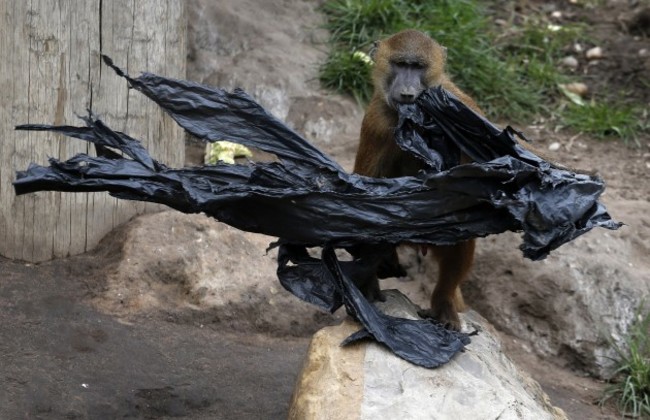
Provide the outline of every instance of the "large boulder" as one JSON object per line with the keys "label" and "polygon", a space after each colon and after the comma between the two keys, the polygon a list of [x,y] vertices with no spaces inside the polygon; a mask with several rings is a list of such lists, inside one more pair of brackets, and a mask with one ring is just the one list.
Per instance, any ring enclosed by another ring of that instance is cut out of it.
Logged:
{"label": "large boulder", "polygon": [[516,234],[510,233],[490,237],[479,242],[473,274],[464,289],[466,300],[500,330],[519,338],[534,352],[565,365],[603,377],[610,377],[617,354],[614,347],[626,348],[625,335],[641,304],[650,297],[650,215],[647,201],[620,201],[607,203],[611,214],[627,224],[617,231],[595,230],[556,250],[545,260],[538,262],[526,261],[514,245],[521,242]]}
{"label": "large boulder", "polygon": [[276,250],[266,250],[274,238],[252,233],[243,232],[200,214],[188,215],[173,210],[139,217],[120,227],[105,239],[102,249],[113,256],[109,275],[103,288],[97,295],[95,302],[108,312],[125,317],[135,313],[150,313],[173,317],[175,321],[197,324],[217,324],[221,327],[243,332],[260,332],[282,335],[302,336],[311,334],[319,328],[337,322],[337,317],[324,312],[300,300],[282,288],[276,276],[277,263]]}
{"label": "large boulder", "polygon": [[363,110],[349,97],[334,96],[319,87],[318,68],[326,59],[328,33],[323,28],[323,16],[315,10],[318,6],[316,2],[302,1],[293,2],[290,7],[283,3],[254,0],[222,1],[217,2],[192,0],[189,4],[190,46],[188,75],[190,79],[226,89],[243,88],[273,115],[281,119],[321,147],[331,150],[342,147],[347,151],[339,156],[349,159],[354,155],[348,148],[355,146]]}
{"label": "large boulder", "polygon": [[[366,342],[345,347],[340,346],[342,339],[359,329],[359,325],[349,320],[337,326],[324,328],[314,336],[294,393],[289,418],[302,420],[333,419],[432,419],[437,418],[454,419],[566,419],[564,412],[550,404],[549,399],[537,383],[519,370],[501,351],[501,345],[490,325],[474,311],[460,314],[466,329],[480,331],[472,339],[465,352],[457,355],[447,364],[436,369],[421,368],[399,358],[382,346],[373,342]],[[379,305],[381,310],[396,316],[416,318],[418,308],[397,290],[384,291],[388,301]]]}

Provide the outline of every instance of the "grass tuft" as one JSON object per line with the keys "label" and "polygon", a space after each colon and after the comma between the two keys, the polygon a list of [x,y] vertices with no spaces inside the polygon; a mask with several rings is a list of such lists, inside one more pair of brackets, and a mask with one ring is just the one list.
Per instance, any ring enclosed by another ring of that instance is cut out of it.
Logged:
{"label": "grass tuft", "polygon": [[627,351],[617,348],[619,359],[614,383],[607,388],[603,397],[600,402],[603,404],[614,397],[622,415],[637,418],[646,418],[650,416],[650,312],[643,317],[639,314],[636,321],[630,328],[626,339]]}
{"label": "grass tuft", "polygon": [[353,48],[349,50],[338,50],[329,55],[325,63],[321,66],[320,73],[321,84],[325,87],[333,90],[339,93],[352,95],[359,103],[364,104],[368,102],[372,94],[372,86],[369,82],[371,78],[371,73],[372,65],[363,60]]}
{"label": "grass tuft", "polygon": [[647,114],[637,107],[633,105],[622,103],[612,103],[591,101],[583,106],[571,103],[567,106],[562,115],[562,119],[564,124],[578,131],[587,133],[597,138],[603,139],[609,137],[617,137],[622,139],[626,142],[632,140],[639,146],[638,139],[642,132],[648,129],[647,122]]}

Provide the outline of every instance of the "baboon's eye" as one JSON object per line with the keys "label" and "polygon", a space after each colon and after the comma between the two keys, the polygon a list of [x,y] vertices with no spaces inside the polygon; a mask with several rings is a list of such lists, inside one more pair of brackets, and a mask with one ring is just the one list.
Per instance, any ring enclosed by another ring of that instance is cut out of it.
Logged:
{"label": "baboon's eye", "polygon": [[378,49],[379,41],[374,41],[372,44],[368,54],[373,61],[375,61],[375,57]]}
{"label": "baboon's eye", "polygon": [[402,68],[410,68],[414,69],[421,70],[426,68],[426,64],[422,63],[424,62],[415,61],[397,60],[392,63],[395,67]]}

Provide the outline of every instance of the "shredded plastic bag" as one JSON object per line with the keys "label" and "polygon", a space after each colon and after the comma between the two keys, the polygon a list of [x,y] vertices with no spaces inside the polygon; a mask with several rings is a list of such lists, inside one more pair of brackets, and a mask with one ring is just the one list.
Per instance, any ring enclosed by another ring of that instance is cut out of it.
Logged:
{"label": "shredded plastic bag", "polygon": [[[179,169],[169,168],[153,159],[136,139],[112,130],[92,115],[85,118],[86,127],[35,125],[17,126],[19,130],[52,131],[94,143],[100,156],[80,154],[65,161],[50,158],[48,167],[31,164],[26,171],[18,172],[14,184],[17,195],[46,190],[82,192],[107,191],[118,198],[156,202],[187,213],[202,212],[239,229],[278,237],[279,253],[278,276],[283,286],[300,298],[333,312],[343,305],[365,328],[347,339],[346,343],[370,337],[386,345],[399,356],[421,366],[434,367],[446,362],[470,341],[466,334],[446,330],[431,321],[399,319],[383,315],[365,300],[353,282],[355,275],[368,269],[358,261],[338,262],[333,249],[359,246],[376,246],[379,254],[386,248],[402,242],[443,245],[506,231],[523,231],[522,252],[528,259],[542,259],[552,250],[597,226],[616,230],[621,224],[612,220],[598,199],[605,188],[600,177],[570,172],[545,161],[518,145],[513,129],[500,130],[439,87],[426,90],[414,104],[401,106],[396,136],[399,146],[422,159],[429,168],[416,176],[387,179],[371,178],[349,173],[291,129],[273,117],[241,90],[230,92],[187,81],[170,79],[147,73],[132,79],[105,57],[104,61],[135,88],[157,103],[186,131],[206,141],[227,140],[277,155],[279,162],[238,165],[223,164]],[[305,247],[323,246],[322,259],[310,257]],[[460,150],[476,162],[458,165]],[[110,149],[122,151],[124,157]]]}

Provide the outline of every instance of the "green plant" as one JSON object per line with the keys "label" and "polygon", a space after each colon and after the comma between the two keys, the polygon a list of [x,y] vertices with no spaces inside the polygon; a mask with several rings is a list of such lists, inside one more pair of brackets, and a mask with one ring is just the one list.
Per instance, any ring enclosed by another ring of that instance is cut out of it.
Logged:
{"label": "green plant", "polygon": [[638,137],[640,133],[647,130],[647,117],[642,110],[633,105],[623,103],[601,102],[592,101],[582,106],[571,103],[564,110],[561,118],[565,124],[578,131],[588,133],[598,138],[602,138],[614,136],[618,137],[627,142],[631,140],[638,142]]}
{"label": "green plant", "polygon": [[372,95],[372,86],[370,82],[371,76],[371,65],[364,60],[353,50],[338,50],[330,54],[325,63],[321,66],[320,73],[321,84],[325,87],[342,94],[350,94],[361,104],[367,103]]}
{"label": "green plant", "polygon": [[650,312],[641,317],[639,310],[636,321],[631,326],[626,339],[627,351],[616,347],[619,359],[614,383],[607,388],[601,402],[603,404],[610,399],[614,398],[622,414],[636,418],[643,418],[650,417]]}
{"label": "green plant", "polygon": [[354,50],[363,48],[385,34],[383,28],[392,29],[406,26],[405,16],[402,11],[405,2],[397,0],[371,0],[367,1],[355,0],[335,0],[325,2],[321,7],[321,11],[326,15],[327,21],[325,26],[330,32],[330,42]]}

